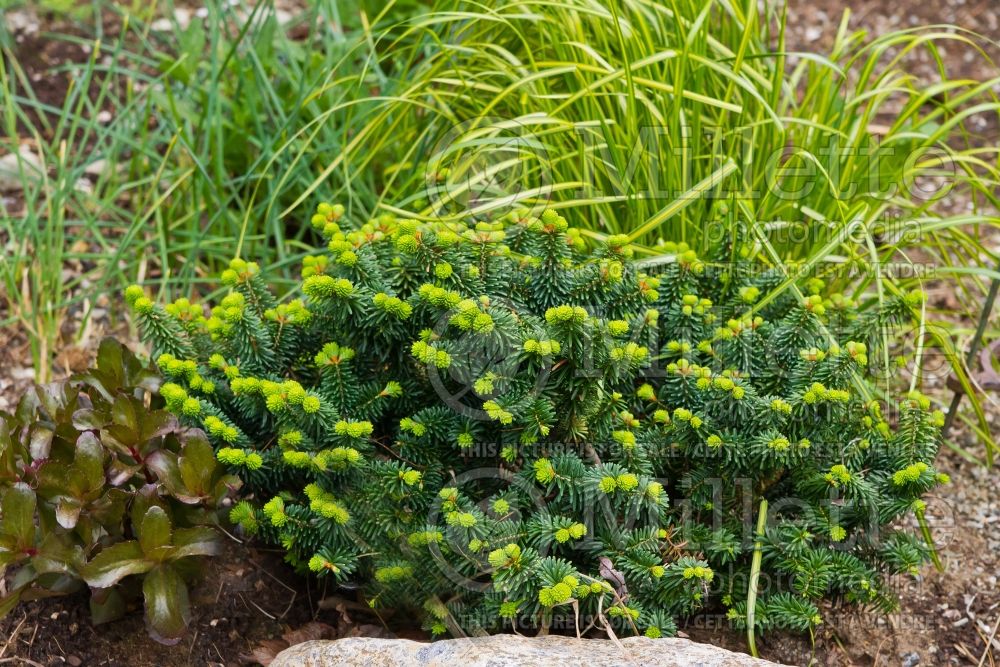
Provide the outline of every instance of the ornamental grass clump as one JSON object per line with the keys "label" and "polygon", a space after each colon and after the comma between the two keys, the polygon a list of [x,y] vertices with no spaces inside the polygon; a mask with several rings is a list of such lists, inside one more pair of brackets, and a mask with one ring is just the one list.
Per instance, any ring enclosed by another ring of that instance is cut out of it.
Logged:
{"label": "ornamental grass clump", "polygon": [[[916,571],[931,551],[919,535],[887,526],[924,509],[921,496],[944,479],[933,467],[942,417],[919,392],[898,397],[873,383],[870,363],[887,325],[907,322],[922,305],[922,293],[906,294],[862,307],[812,278],[755,308],[786,276],[780,268],[755,268],[735,238],[701,256],[681,243],[655,264],[637,262],[625,237],[613,236],[593,251],[556,211],[515,210],[498,220],[443,223],[380,217],[350,231],[342,227],[343,208],[322,204],[312,221],[328,240],[327,250],[305,260],[300,288],[281,300],[270,291],[256,264],[237,259],[221,277],[227,293],[209,310],[182,300],[161,308],[134,285],[126,295],[166,381],[159,393],[182,422],[205,430],[221,462],[244,480],[246,494],[229,516],[248,533],[283,547],[291,564],[337,583],[359,584],[370,605],[418,609],[434,633],[561,625],[582,632],[594,627],[655,637],[673,634],[676,620],[706,607],[726,610],[735,624],[746,623],[751,562],[760,559],[759,595],[752,609],[755,627],[807,630],[821,621],[821,600],[893,608],[887,575]],[[754,530],[762,500],[771,508],[756,548]]]}

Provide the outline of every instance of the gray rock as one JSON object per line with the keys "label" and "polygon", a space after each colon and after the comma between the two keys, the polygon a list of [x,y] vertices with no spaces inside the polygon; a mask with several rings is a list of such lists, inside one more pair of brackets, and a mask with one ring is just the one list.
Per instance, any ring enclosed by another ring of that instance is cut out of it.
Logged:
{"label": "gray rock", "polygon": [[559,636],[529,638],[513,635],[496,635],[487,637],[445,640],[429,643],[408,640],[355,637],[329,641],[310,641],[295,645],[281,652],[272,663],[271,667],[405,667],[415,666],[470,667],[589,667],[593,665],[610,666],[704,667],[775,667],[777,663],[757,659],[710,645],[700,644],[684,639],[651,639],[638,637],[626,638],[619,644],[609,640],[581,640]]}
{"label": "gray rock", "polygon": [[0,191],[15,191],[23,189],[25,180],[35,182],[40,179],[43,166],[40,158],[26,145],[21,145],[18,150],[18,154],[10,153],[0,156]]}

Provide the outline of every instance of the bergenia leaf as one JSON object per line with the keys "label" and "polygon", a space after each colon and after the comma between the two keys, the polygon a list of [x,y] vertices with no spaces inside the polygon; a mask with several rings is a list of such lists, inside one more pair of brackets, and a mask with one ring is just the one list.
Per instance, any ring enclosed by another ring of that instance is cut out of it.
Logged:
{"label": "bergenia leaf", "polygon": [[122,522],[131,494],[116,488],[109,488],[101,497],[90,504],[88,512],[89,518],[104,528],[104,531],[114,538],[121,534]]}
{"label": "bergenia leaf", "polygon": [[73,425],[76,429],[81,431],[94,430],[101,430],[107,423],[107,416],[94,408],[83,408],[73,412]]}
{"label": "bergenia leaf", "polygon": [[114,381],[114,386],[109,386],[105,388],[113,392],[119,388],[124,378],[124,371],[123,354],[128,351],[120,342],[110,337],[106,337],[100,343],[96,360],[96,366],[108,379]]}
{"label": "bergenia leaf", "polygon": [[145,557],[139,542],[135,540],[116,544],[106,548],[82,568],[81,574],[89,586],[99,588],[107,588],[114,585],[127,576],[146,573],[155,566],[155,562],[149,560]]}
{"label": "bergenia leaf", "polygon": [[171,550],[172,525],[169,517],[164,509],[155,505],[149,508],[143,518],[141,523],[138,527],[138,539],[144,555],[148,559],[158,561],[164,560]]}
{"label": "bergenia leaf", "polygon": [[139,439],[138,434],[126,426],[117,423],[113,423],[106,426],[102,432],[102,440],[111,447],[125,454],[132,455],[133,450],[136,450],[139,445]]}
{"label": "bergenia leaf", "polygon": [[10,426],[8,425],[7,420],[0,416],[0,483],[9,483],[17,480],[19,476],[19,466],[18,462],[19,452],[23,451],[23,447],[15,437],[12,437]]}
{"label": "bergenia leaf", "polygon": [[159,375],[137,359],[129,349],[113,338],[107,337],[101,342],[97,357],[97,366],[76,378],[94,387],[110,400],[113,393],[123,389],[139,387],[148,391],[156,391],[160,383]]}
{"label": "bergenia leaf", "polygon": [[71,413],[75,408],[78,392],[69,388],[63,383],[52,383],[45,385],[36,385],[35,392],[42,408],[54,421],[61,421],[62,416],[67,410]]}
{"label": "bergenia leaf", "polygon": [[104,459],[104,447],[93,432],[87,431],[77,437],[75,457],[75,468],[82,473],[82,478],[89,490],[98,490],[105,484]]}
{"label": "bergenia leaf", "polygon": [[180,474],[189,495],[206,496],[212,491],[212,481],[217,465],[214,449],[207,439],[203,437],[194,436],[188,439],[178,460]]}
{"label": "bergenia leaf", "polygon": [[0,533],[10,538],[9,547],[22,552],[34,547],[35,537],[35,513],[37,502],[35,493],[26,483],[20,482],[11,486],[3,496],[0,506],[0,515],[2,519],[0,523]]}
{"label": "bergenia leaf", "polygon": [[119,588],[111,588],[107,589],[93,589],[90,600],[91,620],[94,625],[98,625],[122,618],[126,611],[125,601]]}
{"label": "bergenia leaf", "polygon": [[14,590],[7,593],[8,594],[0,598],[0,619],[4,618],[18,603],[20,600],[21,594],[21,590]]}
{"label": "bergenia leaf", "polygon": [[29,444],[29,450],[31,458],[35,461],[48,459],[51,448],[54,433],[52,429],[40,423],[35,423],[31,429]]}
{"label": "bergenia leaf", "polygon": [[125,382],[125,371],[123,361],[123,354],[128,353],[128,349],[116,340],[109,337],[101,341],[101,345],[97,352],[97,366],[74,378],[96,389],[105,400],[112,401],[115,393],[122,389]]}
{"label": "bergenia leaf", "polygon": [[72,414],[72,425],[79,431],[93,430],[100,431],[113,422],[112,411],[113,396],[96,395],[94,391],[84,395],[88,400],[88,402],[81,401],[81,406]]}
{"label": "bergenia leaf", "polygon": [[142,409],[142,405],[137,405],[135,399],[120,393],[115,397],[111,411],[113,423],[107,426],[106,431],[110,435],[122,445],[129,448],[136,448],[140,445],[141,434],[138,411]]}
{"label": "bergenia leaf", "polygon": [[35,569],[39,574],[47,574],[56,573],[78,577],[80,571],[85,563],[85,557],[81,547],[73,543],[66,533],[58,532],[50,532],[38,547],[38,552],[33,561]]}
{"label": "bergenia leaf", "polygon": [[[157,450],[149,455],[145,461],[146,468],[155,475],[157,479],[171,495],[176,495],[185,490],[177,459],[177,455],[172,452],[164,450]],[[184,502],[189,502],[183,498],[180,498]]]}
{"label": "bergenia leaf", "polygon": [[170,557],[171,561],[191,556],[206,556],[217,555],[222,550],[218,537],[218,533],[215,529],[204,526],[190,528],[184,528],[176,530],[173,536],[173,542],[174,549]]}
{"label": "bergenia leaf", "polygon": [[118,487],[124,486],[129,482],[142,470],[142,464],[132,464],[116,459],[112,463],[108,471],[108,482],[111,486]]}
{"label": "bergenia leaf", "polygon": [[105,486],[104,465],[104,448],[92,432],[84,432],[77,439],[73,464],[62,464],[49,461],[39,472],[38,492],[40,496],[55,505],[55,517],[60,526],[68,530],[75,528],[79,519],[81,510],[100,495]]}
{"label": "bergenia leaf", "polygon": [[149,508],[155,505],[160,507],[166,509],[163,501],[158,494],[158,488],[156,484],[151,483],[144,485],[135,491],[131,504],[130,513],[130,519],[133,526],[140,527],[145,516]]}
{"label": "bergenia leaf", "polygon": [[68,493],[72,485],[71,478],[71,464],[62,462],[50,461],[37,470],[37,485],[36,489],[38,496],[44,500],[51,502]]}
{"label": "bergenia leaf", "polygon": [[82,507],[80,503],[77,499],[68,497],[62,497],[57,501],[55,511],[56,519],[60,526],[68,530],[75,528],[79,520]]}
{"label": "bergenia leaf", "polygon": [[14,415],[17,422],[21,424],[30,424],[37,418],[36,412],[41,404],[35,392],[28,392],[23,395],[19,401]]}
{"label": "bergenia leaf", "polygon": [[161,564],[155,568],[144,578],[143,587],[147,626],[152,637],[162,643],[169,645],[177,644],[183,635],[190,616],[189,599],[186,584],[175,570],[168,565]]}
{"label": "bergenia leaf", "polygon": [[242,481],[236,475],[224,475],[217,480],[211,495],[211,501],[216,506],[222,503],[224,499],[235,494],[242,486]]}
{"label": "bergenia leaf", "polygon": [[160,410],[149,412],[144,412],[139,415],[140,436],[144,446],[148,444],[150,440],[163,436],[178,428],[178,423],[176,417],[167,411]]}

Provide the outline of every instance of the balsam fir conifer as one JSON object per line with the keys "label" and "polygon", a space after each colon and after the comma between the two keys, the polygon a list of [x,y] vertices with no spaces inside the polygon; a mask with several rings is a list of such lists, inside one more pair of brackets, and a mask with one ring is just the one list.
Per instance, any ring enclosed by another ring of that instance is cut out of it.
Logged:
{"label": "balsam fir conifer", "polygon": [[778,269],[754,273],[746,246],[723,244],[702,258],[683,244],[664,246],[665,258],[644,267],[623,237],[612,237],[592,251],[557,212],[517,210],[498,221],[422,222],[383,216],[350,231],[342,227],[343,207],[323,204],[311,221],[328,240],[327,251],[305,259],[301,287],[280,300],[270,291],[256,264],[237,259],[221,277],[228,292],[209,312],[183,299],[161,308],[134,285],[125,294],[167,380],[160,392],[171,410],[210,436],[219,460],[244,479],[247,496],[230,515],[246,532],[283,547],[291,564],[337,582],[358,582],[371,605],[419,607],[433,633],[568,623],[579,631],[612,622],[618,634],[671,635],[677,619],[710,605],[743,624],[758,503],[765,498],[771,507],[762,549],[765,582],[754,613],[758,626],[806,630],[820,622],[819,600],[838,599],[889,610],[894,603],[884,577],[918,570],[929,550],[916,535],[886,526],[924,508],[921,496],[945,478],[933,468],[942,418],[918,392],[888,402],[869,380],[869,361],[882,326],[911,319],[923,295],[913,292],[861,311],[847,296],[825,294],[822,281],[811,279],[756,306],[786,279]]}

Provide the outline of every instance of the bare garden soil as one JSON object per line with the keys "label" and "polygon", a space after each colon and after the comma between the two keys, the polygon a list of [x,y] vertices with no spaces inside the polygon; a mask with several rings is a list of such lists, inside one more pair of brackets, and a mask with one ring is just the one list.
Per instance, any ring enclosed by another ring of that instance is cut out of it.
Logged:
{"label": "bare garden soil", "polygon": [[[164,647],[147,638],[140,606],[123,621],[96,627],[91,624],[86,593],[25,603],[0,622],[0,663],[39,665],[239,665],[265,662],[286,645],[309,639],[361,635],[423,637],[421,632],[400,619],[376,615],[350,591],[317,590],[315,582],[296,576],[276,552],[230,539],[223,554],[208,563],[200,580],[192,586],[192,619],[187,635],[178,646]],[[888,617],[864,611],[828,607],[814,638],[770,634],[757,641],[762,657],[790,664],[845,665],[994,665],[1000,656],[997,628],[1000,617],[1000,499],[998,473],[973,464],[952,450],[942,449],[939,465],[954,481],[928,502],[931,524],[947,570],[943,574],[927,567],[918,578],[897,580],[902,609]],[[917,25],[955,23],[1000,39],[1000,9],[995,0],[896,0],[789,0],[790,49],[822,50],[831,44],[844,7],[853,8],[852,27],[865,27],[877,33]],[[88,57],[82,49],[44,39],[44,32],[75,31],[73,26],[43,14],[37,30],[20,36],[16,53],[22,67],[34,78],[43,100],[57,106],[65,93],[68,76],[51,73],[51,68]],[[14,329],[0,329],[0,409],[11,409],[32,382],[31,354],[25,338]],[[52,372],[59,378],[85,367],[102,333],[115,333],[131,341],[127,328],[102,316],[87,324],[93,331],[80,344],[67,346],[58,356]],[[690,619],[680,630],[693,639],[745,651],[745,638],[727,625],[723,616],[703,615]],[[945,52],[951,76],[984,79],[996,74],[958,50]],[[954,439],[972,452],[982,452],[972,435],[958,428]],[[928,289],[936,305],[948,305],[952,297],[947,286]],[[994,397],[988,415],[995,434],[1000,430],[1000,397]],[[69,312],[65,321],[68,334],[80,323],[79,313]],[[942,379],[931,389],[946,400],[950,397]],[[926,61],[914,64],[916,73],[932,64]],[[995,124],[983,128],[998,141]],[[0,321],[8,316],[0,304]]]}

